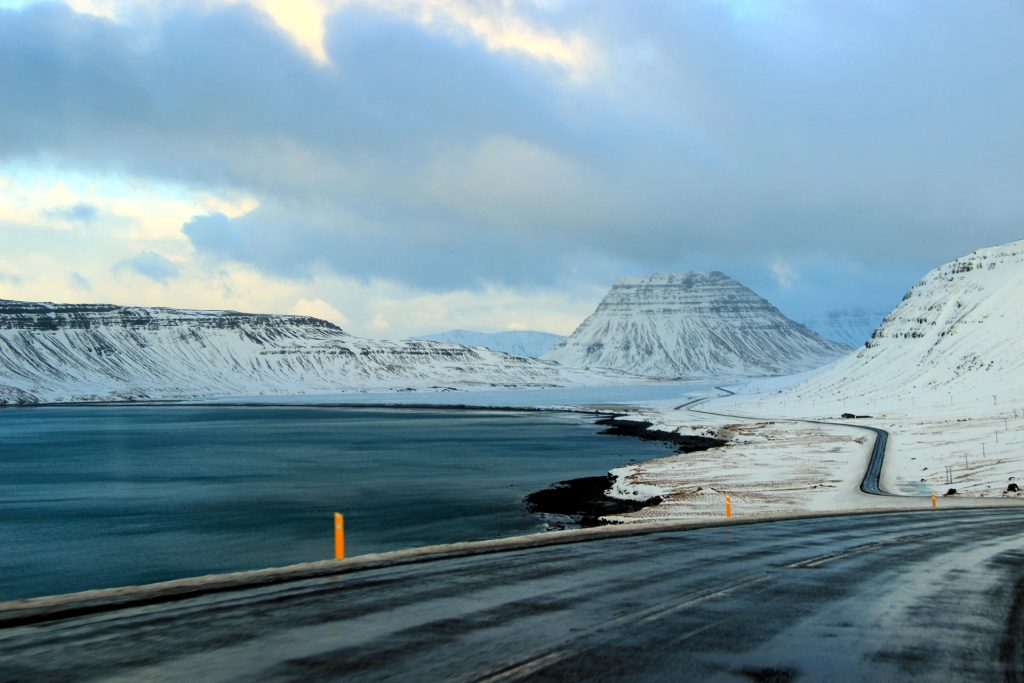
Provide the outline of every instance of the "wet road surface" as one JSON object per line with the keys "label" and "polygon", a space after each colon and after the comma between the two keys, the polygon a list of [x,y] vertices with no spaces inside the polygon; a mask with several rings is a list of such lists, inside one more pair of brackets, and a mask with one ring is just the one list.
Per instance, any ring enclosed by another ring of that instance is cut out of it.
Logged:
{"label": "wet road surface", "polygon": [[1024,509],[879,514],[783,521],[648,534],[394,566],[0,629],[0,680],[344,680],[348,681],[681,680],[1024,680]]}

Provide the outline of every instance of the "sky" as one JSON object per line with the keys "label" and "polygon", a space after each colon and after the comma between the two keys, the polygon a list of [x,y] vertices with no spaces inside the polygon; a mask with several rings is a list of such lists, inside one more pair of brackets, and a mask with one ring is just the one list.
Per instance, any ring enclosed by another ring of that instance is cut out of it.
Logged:
{"label": "sky", "polygon": [[0,298],[308,314],[326,318],[363,337],[398,338],[455,328],[571,332],[618,277],[687,270],[721,270],[749,286],[798,321],[848,307],[886,312],[930,268],[983,246],[1024,238],[1024,4],[1016,0],[521,0],[70,0],[59,2],[0,0]]}

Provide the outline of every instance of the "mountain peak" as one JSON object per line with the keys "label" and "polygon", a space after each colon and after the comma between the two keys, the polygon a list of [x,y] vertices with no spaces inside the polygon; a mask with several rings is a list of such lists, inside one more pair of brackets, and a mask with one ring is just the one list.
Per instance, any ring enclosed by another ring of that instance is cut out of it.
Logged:
{"label": "mountain peak", "polygon": [[619,278],[595,310],[568,339],[541,357],[570,366],[611,368],[657,377],[784,374],[814,368],[829,362],[849,349],[824,339],[803,326],[788,319],[771,304],[738,281],[718,271],[705,272],[657,273],[644,278]]}

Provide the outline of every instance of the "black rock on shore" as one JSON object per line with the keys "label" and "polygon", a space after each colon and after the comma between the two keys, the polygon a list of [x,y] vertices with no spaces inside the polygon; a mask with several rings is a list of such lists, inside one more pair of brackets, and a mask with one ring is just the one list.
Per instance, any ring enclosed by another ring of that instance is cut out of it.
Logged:
{"label": "black rock on shore", "polygon": [[529,494],[525,500],[528,510],[534,513],[564,516],[570,518],[574,524],[584,527],[598,526],[605,524],[599,517],[637,511],[642,508],[660,503],[662,499],[658,497],[642,500],[623,500],[610,497],[605,492],[613,485],[615,478],[610,474],[603,476],[586,477],[559,482],[546,489]]}
{"label": "black rock on shore", "polygon": [[[605,493],[614,483],[615,479],[610,473],[603,476],[586,477],[559,482],[544,490],[532,493],[524,499],[529,512],[545,515],[554,515],[572,520],[572,525],[588,527],[606,524],[600,517],[611,515],[630,513],[659,503],[663,500],[657,496],[642,500],[626,500],[610,497]],[[647,440],[664,442],[674,445],[678,453],[696,452],[724,445],[726,441],[720,439],[648,430],[653,423],[645,421],[618,421],[614,416],[597,420],[596,424],[607,426],[602,434],[626,436]],[[553,526],[569,526],[567,523]]]}

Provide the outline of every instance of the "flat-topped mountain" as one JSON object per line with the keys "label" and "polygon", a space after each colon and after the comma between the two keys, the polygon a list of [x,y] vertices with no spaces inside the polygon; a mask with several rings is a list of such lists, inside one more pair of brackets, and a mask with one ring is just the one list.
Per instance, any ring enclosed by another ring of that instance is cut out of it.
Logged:
{"label": "flat-topped mountain", "polygon": [[615,369],[655,377],[753,376],[787,374],[819,367],[850,351],[847,347],[825,339],[788,318],[763,298],[725,274],[716,271],[661,274],[618,280],[591,315],[583,321],[571,336],[541,357],[570,367]]}
{"label": "flat-topped mountain", "polygon": [[353,390],[537,386],[614,383],[625,380],[562,368],[554,364],[461,345],[421,341],[380,341],[353,337],[332,323],[312,317],[89,304],[56,304],[0,300],[0,403],[20,403],[272,394],[325,393]]}

